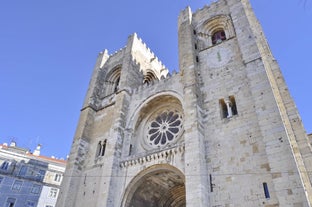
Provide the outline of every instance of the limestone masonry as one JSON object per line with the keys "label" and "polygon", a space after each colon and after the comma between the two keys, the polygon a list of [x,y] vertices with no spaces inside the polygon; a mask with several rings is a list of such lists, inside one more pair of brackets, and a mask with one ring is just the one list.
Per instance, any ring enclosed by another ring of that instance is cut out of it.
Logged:
{"label": "limestone masonry", "polygon": [[311,147],[296,107],[290,95],[278,65],[271,53],[261,27],[252,10],[248,0],[219,0],[192,13],[190,7],[183,10],[178,18],[179,72],[171,73],[135,33],[129,37],[127,46],[110,56],[106,50],[99,54],[85,99],[68,161],[57,207],[232,207],[309,207],[312,202],[312,189],[311,185],[312,157]]}

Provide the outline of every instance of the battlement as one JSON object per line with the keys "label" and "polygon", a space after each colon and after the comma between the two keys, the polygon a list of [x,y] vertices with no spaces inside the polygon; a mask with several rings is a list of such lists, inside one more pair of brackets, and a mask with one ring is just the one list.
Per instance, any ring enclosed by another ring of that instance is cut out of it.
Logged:
{"label": "battlement", "polygon": [[126,46],[122,48],[121,48],[118,50],[110,54],[108,54],[108,52],[105,48],[105,50],[100,52],[99,55],[103,57],[100,64],[100,68],[102,68],[106,62],[107,61],[117,61],[122,60],[122,58],[126,50]]}
{"label": "battlement", "polygon": [[[207,15],[211,16],[215,16],[215,15],[228,13],[229,12],[225,12],[225,10],[227,3],[225,0],[220,0],[218,1],[213,1],[209,4],[207,4],[203,7],[196,10],[192,13],[194,20],[200,21],[204,21],[207,19],[202,17]],[[210,12],[207,12],[208,11]]]}
{"label": "battlement", "polygon": [[126,46],[124,46],[124,47],[119,49],[119,50],[114,51],[113,53],[109,55],[110,58],[114,58],[113,57],[123,53],[126,49]]}
{"label": "battlement", "polygon": [[140,70],[145,74],[148,69],[153,71],[159,80],[162,76],[166,77],[169,71],[166,67],[152,51],[141,38],[138,37],[136,33],[135,33],[130,37],[132,40],[132,55],[133,61],[139,63],[140,65]]}
{"label": "battlement", "polygon": [[209,4],[204,5],[202,8],[199,8],[194,11],[196,12],[193,12],[194,14],[197,13],[204,11],[208,9],[219,10],[217,9],[221,6],[223,6],[227,3],[223,0],[211,0],[211,3]]}
{"label": "battlement", "polygon": [[193,21],[193,17],[195,17],[195,19],[197,15],[202,16],[203,14],[207,14],[207,10],[222,12],[223,11],[218,8],[224,8],[224,6],[228,3],[224,0],[220,0],[218,1],[216,0],[212,0],[210,4],[208,4],[204,5],[204,7],[197,9],[193,12],[190,7],[186,7],[185,9],[180,11],[179,22],[178,24],[180,25],[181,24],[188,19],[190,20],[188,21]]}

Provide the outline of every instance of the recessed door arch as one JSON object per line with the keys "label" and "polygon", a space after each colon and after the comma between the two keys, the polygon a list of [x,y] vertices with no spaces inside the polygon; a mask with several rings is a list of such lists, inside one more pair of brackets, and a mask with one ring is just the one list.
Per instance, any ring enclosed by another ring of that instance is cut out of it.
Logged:
{"label": "recessed door arch", "polygon": [[146,169],[138,174],[129,184],[125,192],[122,204],[122,207],[160,207],[158,206],[167,207],[186,207],[185,183],[185,179],[184,175],[181,171],[174,167],[169,165],[155,165]]}

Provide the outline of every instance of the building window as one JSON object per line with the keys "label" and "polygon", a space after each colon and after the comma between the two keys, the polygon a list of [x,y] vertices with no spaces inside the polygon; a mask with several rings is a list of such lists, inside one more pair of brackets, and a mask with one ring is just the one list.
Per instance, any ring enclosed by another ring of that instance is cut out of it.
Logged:
{"label": "building window", "polygon": [[97,149],[97,155],[96,153],[97,157],[105,156],[103,155],[105,155],[105,151],[107,142],[106,138],[103,142],[101,140],[98,144]]}
{"label": "building window", "polygon": [[35,194],[39,194],[41,189],[41,186],[36,184],[33,184],[32,188],[31,189],[31,193]]}
{"label": "building window", "polygon": [[237,109],[236,102],[234,96],[230,96],[226,99],[220,99],[219,102],[221,110],[221,117],[224,118],[231,118],[233,116],[238,114]]}
{"label": "building window", "polygon": [[53,207],[55,206],[49,205],[45,205],[45,207]]}
{"label": "building window", "polygon": [[14,207],[15,205],[16,199],[14,198],[7,198],[7,200],[5,206],[6,207]]}
{"label": "building window", "polygon": [[53,198],[57,198],[58,190],[57,188],[51,188],[49,192],[48,197]]}
{"label": "building window", "polygon": [[58,182],[62,181],[61,180],[62,175],[60,174],[55,174],[54,181]]}
{"label": "building window", "polygon": [[212,183],[212,176],[210,173],[209,177],[210,185],[210,190],[212,193],[215,187],[215,184]]}
{"label": "building window", "polygon": [[114,88],[114,92],[116,92],[120,89],[119,88],[120,77],[117,77],[119,78],[115,81],[114,85],[115,84]]}
{"label": "building window", "polygon": [[101,155],[102,156],[106,155],[105,154],[106,146],[107,142],[106,138],[103,142],[102,146]]}
{"label": "building window", "polygon": [[12,190],[19,191],[21,188],[23,184],[23,181],[17,180],[15,180],[12,186]]}
{"label": "building window", "polygon": [[200,57],[196,56],[196,62],[199,62],[199,58]]}
{"label": "building window", "polygon": [[99,141],[97,147],[96,153],[96,157],[99,157],[101,154],[102,145],[102,141]]}
{"label": "building window", "polygon": [[26,201],[26,207],[35,207],[36,206],[36,202],[34,201],[28,201],[30,200]]}
{"label": "building window", "polygon": [[214,32],[211,37],[212,39],[212,43],[213,45],[218,44],[225,40],[226,40],[226,36],[224,30],[219,30],[215,32]]}
{"label": "building window", "polygon": [[134,145],[130,144],[129,149],[129,155],[131,155],[133,148],[132,150],[133,146]]}
{"label": "building window", "polygon": [[27,166],[22,166],[19,172],[19,176],[25,176],[27,172]]}
{"label": "building window", "polygon": [[104,87],[105,93],[102,95],[106,96],[117,92],[120,88],[120,82],[121,68],[122,67],[118,66],[113,69],[112,70],[106,77],[104,81]]}
{"label": "building window", "polygon": [[8,161],[4,161],[1,165],[1,169],[4,170],[8,170],[10,163]]}
{"label": "building window", "polygon": [[227,106],[224,100],[225,99],[220,99],[219,102],[221,110],[221,117],[223,118],[227,118],[228,114]]}
{"label": "building window", "polygon": [[39,181],[43,181],[45,174],[45,170],[42,170],[40,169],[37,174],[36,176],[36,180]]}
{"label": "building window", "polygon": [[269,199],[270,197],[269,191],[267,183],[264,182],[263,184],[264,194],[266,199]]}

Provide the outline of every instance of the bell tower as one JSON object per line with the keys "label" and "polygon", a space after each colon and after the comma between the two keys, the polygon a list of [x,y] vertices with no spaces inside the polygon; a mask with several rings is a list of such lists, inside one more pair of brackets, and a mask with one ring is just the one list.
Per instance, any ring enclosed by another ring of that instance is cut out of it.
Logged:
{"label": "bell tower", "polygon": [[256,206],[307,207],[312,205],[311,175],[307,173],[312,171],[312,151],[298,112],[288,90],[278,65],[271,53],[261,27],[254,14],[248,0],[218,0],[194,12],[188,7],[181,12],[178,19],[179,67],[180,71],[171,73],[156,56],[136,34],[129,36],[126,47],[110,55],[105,51],[99,54],[84,103],[68,162],[57,207],[147,207],[179,207]]}
{"label": "bell tower", "polygon": [[209,197],[211,206],[262,206],[261,203],[270,206],[311,206],[311,177],[308,173],[311,169],[311,148],[294,103],[290,95],[278,65],[271,53],[261,27],[254,14],[248,0],[220,0],[189,15],[191,10],[188,8],[182,12],[179,18],[179,48],[180,70],[193,80],[194,91],[198,91],[196,97],[201,106],[193,107],[204,112],[203,126],[204,130],[205,156],[210,188]]}

